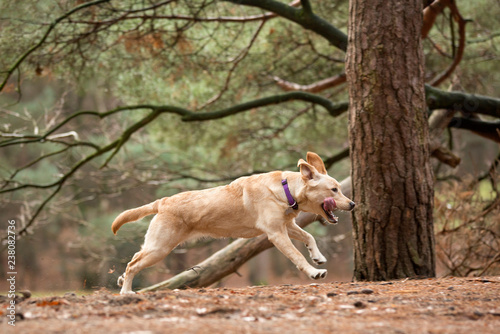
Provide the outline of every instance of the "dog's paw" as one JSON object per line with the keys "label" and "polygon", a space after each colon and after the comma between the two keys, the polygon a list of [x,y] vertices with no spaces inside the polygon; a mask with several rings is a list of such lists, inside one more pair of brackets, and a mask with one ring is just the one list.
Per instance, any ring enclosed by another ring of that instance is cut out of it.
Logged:
{"label": "dog's paw", "polygon": [[137,293],[131,290],[127,290],[125,291],[120,291],[120,295],[133,295],[137,294]]}
{"label": "dog's paw", "polygon": [[321,255],[321,256],[313,258],[312,259],[317,265],[321,265],[327,262],[327,261],[325,257]]}
{"label": "dog's paw", "polygon": [[120,287],[122,287],[124,282],[124,275],[126,274],[122,274],[118,279],[117,281],[117,285]]}
{"label": "dog's paw", "polygon": [[327,270],[325,269],[316,269],[315,271],[310,274],[310,278],[315,279],[323,279],[325,278],[327,274]]}

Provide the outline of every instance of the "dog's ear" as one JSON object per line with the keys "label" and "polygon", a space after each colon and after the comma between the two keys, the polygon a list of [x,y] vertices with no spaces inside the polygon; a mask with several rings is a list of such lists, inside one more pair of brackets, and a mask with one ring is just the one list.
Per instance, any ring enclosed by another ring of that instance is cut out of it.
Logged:
{"label": "dog's ear", "polygon": [[298,162],[298,166],[300,169],[300,174],[301,172],[303,178],[307,181],[312,180],[317,178],[319,174],[315,167],[302,159],[301,158]]}
{"label": "dog's ear", "polygon": [[307,158],[306,158],[308,163],[315,167],[318,172],[322,174],[327,174],[327,171],[323,162],[319,155],[313,152],[308,152],[307,154]]}

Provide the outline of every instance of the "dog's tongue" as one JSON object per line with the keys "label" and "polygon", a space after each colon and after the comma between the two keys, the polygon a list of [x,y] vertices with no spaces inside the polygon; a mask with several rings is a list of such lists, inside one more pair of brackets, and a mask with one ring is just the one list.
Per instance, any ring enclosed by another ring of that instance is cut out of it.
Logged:
{"label": "dog's tongue", "polygon": [[336,203],[333,197],[329,197],[324,199],[323,206],[326,211],[332,211],[336,209]]}

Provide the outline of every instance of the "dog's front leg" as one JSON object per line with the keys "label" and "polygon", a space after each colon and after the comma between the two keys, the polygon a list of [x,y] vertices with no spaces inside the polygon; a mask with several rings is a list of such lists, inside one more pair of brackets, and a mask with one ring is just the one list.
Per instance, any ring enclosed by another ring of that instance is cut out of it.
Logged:
{"label": "dog's front leg", "polygon": [[294,222],[287,226],[288,234],[293,239],[303,242],[306,246],[309,252],[311,258],[316,264],[320,265],[326,263],[326,258],[322,254],[317,246],[317,244],[313,236],[309,233],[305,231],[299,226]]}
{"label": "dog's front leg", "polygon": [[286,231],[275,231],[273,232],[267,233],[268,239],[286,256],[297,266],[297,268],[313,279],[318,279],[325,278],[328,270],[322,269],[317,269],[310,265],[304,257],[295,247],[291,241]]}

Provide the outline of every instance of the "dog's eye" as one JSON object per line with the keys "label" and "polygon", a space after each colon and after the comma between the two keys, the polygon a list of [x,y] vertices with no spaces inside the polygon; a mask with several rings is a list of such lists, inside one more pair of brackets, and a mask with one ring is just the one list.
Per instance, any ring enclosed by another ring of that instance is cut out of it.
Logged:
{"label": "dog's eye", "polygon": [[332,191],[336,193],[338,192],[338,188],[332,188]]}

